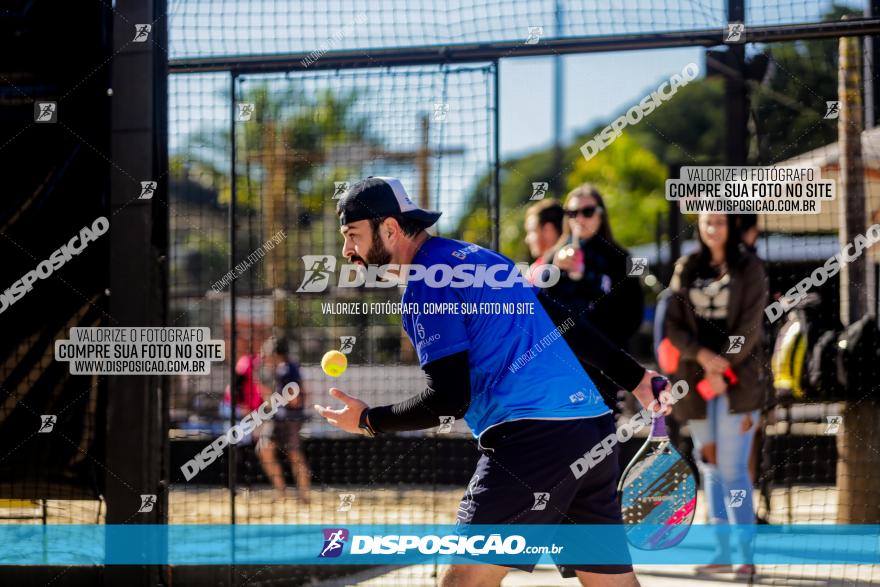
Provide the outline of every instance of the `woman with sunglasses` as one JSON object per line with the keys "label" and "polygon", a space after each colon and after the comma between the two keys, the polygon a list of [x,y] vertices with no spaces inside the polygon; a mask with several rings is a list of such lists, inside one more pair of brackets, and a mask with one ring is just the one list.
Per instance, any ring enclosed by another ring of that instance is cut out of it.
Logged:
{"label": "woman with sunglasses", "polygon": [[[553,263],[561,269],[562,273],[559,283],[548,292],[553,298],[587,320],[600,332],[617,346],[625,350],[642,322],[644,303],[641,287],[637,278],[628,276],[628,251],[618,244],[613,237],[604,201],[599,191],[592,184],[583,184],[569,193],[564,204],[566,216],[563,234],[553,256]],[[595,382],[607,404],[617,412],[618,392],[622,386],[593,368],[585,366],[591,378]]]}

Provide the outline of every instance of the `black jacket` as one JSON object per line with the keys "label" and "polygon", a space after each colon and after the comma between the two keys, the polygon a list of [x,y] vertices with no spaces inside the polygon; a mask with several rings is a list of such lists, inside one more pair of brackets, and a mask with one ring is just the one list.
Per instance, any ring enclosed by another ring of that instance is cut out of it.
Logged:
{"label": "black jacket", "polygon": [[[568,308],[574,313],[587,321],[617,347],[627,351],[631,337],[638,331],[643,318],[644,299],[638,278],[628,276],[629,254],[627,250],[597,236],[588,241],[581,242],[585,265],[583,279],[575,281],[569,278],[566,272],[562,272],[560,281],[546,292],[552,299]],[[623,386],[611,380],[593,366],[584,363],[585,369],[608,404],[614,407],[617,391]]]}
{"label": "black jacket", "polygon": [[[772,380],[765,355],[763,328],[764,309],[768,302],[768,281],[762,260],[745,251],[736,266],[730,268],[731,277],[726,336],[744,336],[742,347],[738,353],[722,355],[729,361],[738,380],[737,384],[729,387],[727,392],[731,413],[742,413],[761,408],[765,404]],[[666,333],[672,343],[681,353],[676,379],[683,379],[689,384],[689,392],[673,407],[673,415],[679,422],[706,418],[706,403],[696,390],[696,385],[704,376],[703,369],[695,359],[701,345],[697,338],[697,319],[688,293],[697,259],[697,253],[678,259],[670,286],[672,295],[666,315]]]}

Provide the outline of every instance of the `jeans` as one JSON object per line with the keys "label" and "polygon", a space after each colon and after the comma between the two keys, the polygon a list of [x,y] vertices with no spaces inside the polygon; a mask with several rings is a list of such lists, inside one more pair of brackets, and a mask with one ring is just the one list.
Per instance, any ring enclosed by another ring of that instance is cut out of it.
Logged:
{"label": "jeans", "polygon": [[[732,414],[728,412],[729,402],[726,393],[707,401],[707,419],[690,420],[688,424],[694,444],[694,456],[701,476],[704,496],[708,503],[709,524],[734,524],[739,526],[737,534],[745,559],[751,559],[751,539],[754,529],[755,519],[752,483],[748,467],[752,443],[758,423],[759,412]],[[718,533],[721,538],[716,554],[730,561],[729,533]],[[715,443],[716,448],[716,464],[705,463],[702,454],[703,445]],[[745,416],[751,417],[751,427],[745,432],[741,431]]]}

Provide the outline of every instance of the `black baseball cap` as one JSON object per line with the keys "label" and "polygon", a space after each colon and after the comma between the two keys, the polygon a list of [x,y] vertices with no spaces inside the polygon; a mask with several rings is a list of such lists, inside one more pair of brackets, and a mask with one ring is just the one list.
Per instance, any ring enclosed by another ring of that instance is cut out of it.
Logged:
{"label": "black baseball cap", "polygon": [[391,177],[377,177],[371,176],[352,185],[348,191],[341,197],[337,205],[337,213],[340,219],[340,225],[345,225],[362,220],[399,215],[422,223],[426,228],[436,223],[442,213],[438,211],[425,210],[418,208],[408,195],[399,179]]}

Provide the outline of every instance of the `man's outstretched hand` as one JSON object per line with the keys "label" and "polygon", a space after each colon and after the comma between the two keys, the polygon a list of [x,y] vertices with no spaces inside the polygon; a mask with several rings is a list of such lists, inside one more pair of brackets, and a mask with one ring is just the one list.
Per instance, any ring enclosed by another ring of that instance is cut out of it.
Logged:
{"label": "man's outstretched hand", "polygon": [[332,425],[346,432],[358,434],[363,434],[363,432],[359,427],[360,414],[369,406],[362,401],[348,395],[338,388],[331,388],[328,393],[333,397],[343,402],[346,405],[340,409],[333,409],[315,404],[314,407],[318,414],[323,417]]}
{"label": "man's outstretched hand", "polygon": [[[639,400],[643,407],[650,409],[651,403],[655,400],[652,389],[651,380],[655,377],[661,377],[661,374],[647,368],[639,384],[632,392],[635,397]],[[660,402],[653,405],[653,412],[659,412],[662,410],[663,415],[670,415],[672,410],[670,403],[672,397],[670,391],[671,387],[668,381],[666,386],[660,394]]]}

